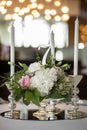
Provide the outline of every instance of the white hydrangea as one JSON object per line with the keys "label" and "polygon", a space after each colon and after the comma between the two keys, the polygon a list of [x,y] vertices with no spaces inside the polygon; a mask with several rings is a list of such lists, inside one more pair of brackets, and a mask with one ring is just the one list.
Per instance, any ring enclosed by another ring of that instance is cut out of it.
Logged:
{"label": "white hydrangea", "polygon": [[35,62],[31,64],[30,63],[28,70],[29,73],[34,73],[36,71],[41,69],[42,67],[42,66],[39,62]]}
{"label": "white hydrangea", "polygon": [[57,81],[58,77],[58,76],[57,72],[55,68],[51,68],[50,71],[51,72],[47,75],[51,75],[50,76],[53,81]]}
{"label": "white hydrangea", "polygon": [[[43,66],[39,63],[38,62],[34,62],[32,65],[31,63],[28,69],[28,72],[32,74],[33,72],[33,76],[31,76],[31,83],[30,88],[32,89],[37,88],[39,91],[42,97],[43,96],[47,96],[54,86],[54,84],[60,77],[60,76],[64,74],[64,73],[60,67],[53,66],[52,68],[45,68],[45,66]],[[59,87],[60,90],[64,89],[63,88],[62,83]]]}
{"label": "white hydrangea", "polygon": [[41,94],[41,96],[45,96],[49,94],[50,90],[52,89],[54,85],[54,81],[57,80],[57,74],[55,70],[56,69],[51,68],[53,69],[46,68],[48,69],[43,69],[36,72],[35,74],[36,75],[32,77],[31,80],[31,87],[30,85],[31,89],[36,88],[38,89]]}

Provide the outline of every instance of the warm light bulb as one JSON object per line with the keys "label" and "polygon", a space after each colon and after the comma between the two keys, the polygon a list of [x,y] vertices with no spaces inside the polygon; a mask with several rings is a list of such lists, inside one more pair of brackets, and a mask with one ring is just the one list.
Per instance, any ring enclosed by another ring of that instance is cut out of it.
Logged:
{"label": "warm light bulb", "polygon": [[37,8],[40,10],[42,10],[44,7],[44,5],[42,4],[38,4]]}
{"label": "warm light bulb", "polygon": [[67,6],[63,6],[61,9],[62,12],[64,13],[68,13],[69,12],[69,8]]}
{"label": "warm light bulb", "polygon": [[0,2],[0,5],[5,5],[6,4],[6,0],[4,0]]}
{"label": "warm light bulb", "polygon": [[51,15],[56,15],[56,10],[52,9],[51,11]]}
{"label": "warm light bulb", "polygon": [[12,19],[12,15],[10,14],[6,14],[8,15],[5,15],[4,19],[7,20],[11,20]]}
{"label": "warm light bulb", "polygon": [[30,9],[28,8],[23,8],[21,9],[25,12],[23,13],[29,13]]}
{"label": "warm light bulb", "polygon": [[60,1],[56,1],[55,0],[54,5],[59,7],[61,4],[61,2]]}
{"label": "warm light bulb", "polygon": [[8,9],[3,9],[1,12],[1,14],[6,14],[7,10]]}
{"label": "warm light bulb", "polygon": [[61,17],[58,15],[57,15],[54,17],[55,21],[61,21]]}
{"label": "warm light bulb", "polygon": [[68,21],[70,17],[68,14],[63,14],[62,17],[63,22],[64,21]]}
{"label": "warm light bulb", "polygon": [[1,13],[4,9],[4,6],[0,6],[0,11]]}
{"label": "warm light bulb", "polygon": [[35,18],[36,16],[36,18],[40,16],[40,13],[36,10],[32,10],[32,13]]}
{"label": "warm light bulb", "polygon": [[20,8],[19,7],[15,7],[14,10],[14,12],[19,12],[20,10]]}
{"label": "warm light bulb", "polygon": [[44,13],[47,15],[48,15],[52,12],[48,9],[46,9]]}
{"label": "warm light bulb", "polygon": [[31,8],[36,8],[37,7],[37,3],[32,3],[31,6]]}
{"label": "warm light bulb", "polygon": [[21,3],[25,2],[25,0],[19,0],[20,4]]}
{"label": "warm light bulb", "polygon": [[33,2],[31,3],[38,1],[36,0],[30,0],[30,2]]}
{"label": "warm light bulb", "polygon": [[22,15],[20,16],[24,15],[24,10],[21,9],[19,12],[19,15]]}
{"label": "warm light bulb", "polygon": [[51,2],[53,0],[44,0],[47,2]]}
{"label": "warm light bulb", "polygon": [[6,2],[6,6],[11,6],[12,5],[12,1],[10,0],[9,0]]}
{"label": "warm light bulb", "polygon": [[51,20],[51,16],[50,15],[46,15],[43,17],[47,20]]}
{"label": "warm light bulb", "polygon": [[16,19],[20,16],[16,13],[15,13],[12,15],[12,19]]}
{"label": "warm light bulb", "polygon": [[25,8],[25,13],[29,13],[30,11],[30,9],[29,8]]}

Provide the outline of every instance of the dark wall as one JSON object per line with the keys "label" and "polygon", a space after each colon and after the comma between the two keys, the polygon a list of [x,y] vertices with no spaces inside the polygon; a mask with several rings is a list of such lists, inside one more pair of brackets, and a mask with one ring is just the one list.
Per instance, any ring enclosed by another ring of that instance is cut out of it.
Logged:
{"label": "dark wall", "polygon": [[[0,87],[2,83],[2,79],[3,80],[1,76],[5,76],[4,77],[8,75],[9,75],[9,68],[10,70],[8,63],[8,61],[0,61]],[[0,97],[4,99],[4,100],[8,100],[8,95],[10,94],[6,86],[2,87],[0,89]]]}

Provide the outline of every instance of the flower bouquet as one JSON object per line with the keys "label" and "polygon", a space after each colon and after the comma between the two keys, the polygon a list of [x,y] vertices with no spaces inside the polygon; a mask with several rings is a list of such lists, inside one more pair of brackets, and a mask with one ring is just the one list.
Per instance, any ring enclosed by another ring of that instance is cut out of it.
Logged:
{"label": "flower bouquet", "polygon": [[13,95],[15,100],[18,101],[21,99],[22,99],[24,104],[29,105],[30,103],[31,102],[39,106],[41,101],[44,99],[52,98],[55,99],[64,98],[64,100],[65,100],[69,99],[71,87],[71,83],[70,78],[67,74],[66,76],[65,70],[69,68],[69,65],[66,64],[62,65],[59,61],[56,65],[52,65],[51,62],[51,60],[49,60],[45,65],[41,64],[41,62],[40,61],[36,62],[33,63],[28,66],[25,64],[19,63],[19,66],[22,68],[18,71],[10,78],[9,85],[10,86],[12,91],[13,91]]}

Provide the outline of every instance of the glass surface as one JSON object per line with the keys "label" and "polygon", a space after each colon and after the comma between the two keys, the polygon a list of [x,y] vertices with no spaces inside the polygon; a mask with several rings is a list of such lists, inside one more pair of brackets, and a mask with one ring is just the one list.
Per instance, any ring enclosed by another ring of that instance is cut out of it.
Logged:
{"label": "glass surface", "polygon": [[[28,119],[25,120],[39,120],[37,121],[42,120],[46,121],[57,120],[68,120],[79,119],[86,118],[87,117],[87,113],[79,111],[78,111],[77,115],[79,112],[80,114],[81,115],[73,118],[71,118],[67,117],[70,115],[67,116],[67,112],[69,111],[61,110],[59,111],[61,112],[56,112],[54,118],[52,118],[42,115],[44,114],[40,115],[39,110],[28,110]],[[22,120],[24,119],[20,119],[20,110],[14,110],[13,117],[10,117],[10,111],[6,111],[0,114],[2,116],[6,118],[13,119],[17,119]],[[34,114],[38,113],[38,116]]]}

